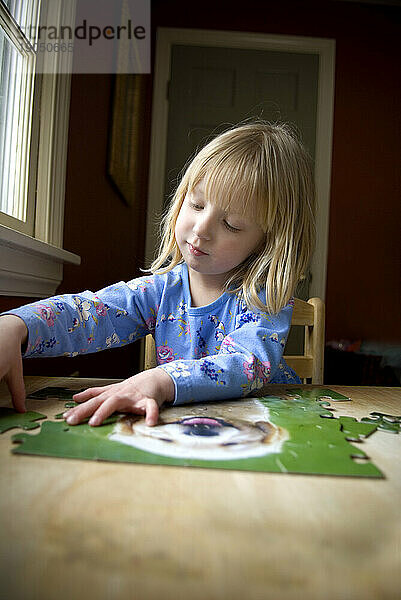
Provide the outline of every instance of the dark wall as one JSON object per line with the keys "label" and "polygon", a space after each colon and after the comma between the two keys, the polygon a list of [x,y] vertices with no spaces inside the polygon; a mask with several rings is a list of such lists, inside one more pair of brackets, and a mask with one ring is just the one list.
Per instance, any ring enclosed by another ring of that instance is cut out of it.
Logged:
{"label": "dark wall", "polygon": [[401,341],[401,280],[400,261],[401,257],[400,134],[400,83],[399,20],[392,22],[390,10],[387,19],[377,19],[377,29],[366,35],[356,45],[351,38],[340,39],[337,48],[337,65],[333,159],[327,293],[327,339],[338,338],[389,341]]}
{"label": "dark wall", "polygon": [[[249,1],[236,10],[232,2],[204,0],[197,8],[184,0],[153,0],[152,5],[152,40],[158,26],[231,30],[334,38],[336,42],[335,102],[327,293],[327,324],[326,339],[347,339],[394,340],[400,337],[400,179],[399,156],[400,122],[400,80],[399,67],[400,9],[394,6],[347,2]],[[108,133],[112,96],[113,76],[73,76],[69,140],[64,247],[82,256],[82,267],[66,266],[60,291],[95,290],[111,282],[137,276],[142,263],[145,230],[152,76],[146,76],[148,96],[143,116],[143,164],[137,203],[132,209],[123,204],[106,175]],[[124,377],[138,367],[138,344],[131,347],[62,363],[65,374],[79,368],[81,375]],[[21,299],[4,299],[0,300],[0,310],[21,303]]]}

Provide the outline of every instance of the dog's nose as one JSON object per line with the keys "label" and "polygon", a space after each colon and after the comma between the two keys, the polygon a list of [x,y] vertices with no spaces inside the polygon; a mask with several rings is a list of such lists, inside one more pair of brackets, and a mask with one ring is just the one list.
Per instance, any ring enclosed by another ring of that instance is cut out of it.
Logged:
{"label": "dog's nose", "polygon": [[193,436],[198,436],[207,437],[218,436],[221,431],[221,425],[211,425],[198,423],[200,424],[196,424],[184,425],[184,435]]}

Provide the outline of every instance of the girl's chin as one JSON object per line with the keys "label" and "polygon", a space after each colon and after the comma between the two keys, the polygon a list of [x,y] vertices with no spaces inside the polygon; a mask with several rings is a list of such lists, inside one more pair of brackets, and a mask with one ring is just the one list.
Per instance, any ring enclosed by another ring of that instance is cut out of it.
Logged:
{"label": "girl's chin", "polygon": [[203,278],[206,283],[207,279],[211,284],[220,286],[224,286],[225,283],[229,275],[229,272],[224,272],[216,271],[209,269],[206,265],[202,265],[195,261],[185,260],[189,271],[195,273],[199,275]]}

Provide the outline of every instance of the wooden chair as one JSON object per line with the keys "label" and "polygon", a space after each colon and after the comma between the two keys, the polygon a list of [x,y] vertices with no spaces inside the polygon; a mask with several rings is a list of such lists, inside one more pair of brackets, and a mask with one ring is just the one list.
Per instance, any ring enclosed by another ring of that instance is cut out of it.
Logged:
{"label": "wooden chair", "polygon": [[[296,326],[303,326],[305,330],[304,341],[304,351],[303,355],[284,355],[284,358],[289,366],[292,367],[302,380],[306,384],[310,379],[312,384],[323,384],[324,356],[325,320],[325,309],[324,304],[320,298],[312,298],[307,301],[308,302],[295,298],[291,327]],[[152,335],[147,335],[145,341],[144,370],[156,367],[156,356],[154,339]]]}
{"label": "wooden chair", "polygon": [[296,326],[304,326],[304,350],[303,355],[284,355],[284,358],[287,363],[298,375],[302,379],[305,384],[309,381],[314,384],[323,384],[324,364],[325,320],[325,307],[323,301],[319,298],[311,298],[306,302],[295,297],[291,327]]}

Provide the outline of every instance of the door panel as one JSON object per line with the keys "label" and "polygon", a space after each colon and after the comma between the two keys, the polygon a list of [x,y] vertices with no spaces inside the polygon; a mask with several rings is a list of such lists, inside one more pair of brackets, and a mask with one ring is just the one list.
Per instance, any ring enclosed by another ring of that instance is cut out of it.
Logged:
{"label": "door panel", "polygon": [[177,45],[173,45],[171,59],[171,78],[169,88],[169,108],[166,171],[166,190],[167,196],[173,191],[177,177],[191,155],[217,133],[238,122],[257,117],[272,121],[283,120],[293,123],[300,131],[304,142],[313,157],[315,150],[316,116],[319,58],[317,54],[305,54],[282,52]]}

